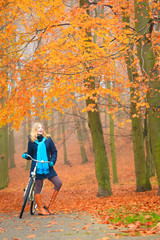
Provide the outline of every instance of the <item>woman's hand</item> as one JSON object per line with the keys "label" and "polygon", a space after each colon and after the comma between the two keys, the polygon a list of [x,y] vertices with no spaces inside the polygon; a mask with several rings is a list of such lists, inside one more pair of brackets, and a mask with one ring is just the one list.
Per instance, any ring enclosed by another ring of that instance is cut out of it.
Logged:
{"label": "woman's hand", "polygon": [[28,155],[25,153],[22,154],[22,158],[23,158],[27,159]]}
{"label": "woman's hand", "polygon": [[54,164],[53,161],[50,161],[49,166],[52,167],[53,167]]}

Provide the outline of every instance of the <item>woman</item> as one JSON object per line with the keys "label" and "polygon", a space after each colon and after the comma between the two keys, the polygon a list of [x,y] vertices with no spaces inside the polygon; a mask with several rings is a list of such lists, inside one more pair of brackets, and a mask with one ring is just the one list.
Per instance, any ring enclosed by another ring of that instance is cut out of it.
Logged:
{"label": "woman", "polygon": [[[57,158],[57,151],[55,146],[50,136],[51,135],[46,134],[41,123],[35,123],[31,131],[30,138],[28,144],[28,148],[27,152],[22,155],[23,158],[29,159],[26,154],[30,155],[33,158],[39,160],[49,161],[51,163],[39,163],[37,164],[37,168],[35,186],[35,200],[37,204],[39,215],[44,215],[55,214],[52,210],[53,203],[62,185],[62,183],[60,179],[55,171],[53,167],[55,165]],[[54,184],[54,188],[52,193],[51,194],[50,199],[48,203],[44,209],[43,204],[41,198],[41,191],[43,183],[43,180],[47,178]],[[36,163],[35,161],[32,161],[31,166],[30,173],[32,172],[34,167]],[[47,208],[48,212],[46,210]]]}

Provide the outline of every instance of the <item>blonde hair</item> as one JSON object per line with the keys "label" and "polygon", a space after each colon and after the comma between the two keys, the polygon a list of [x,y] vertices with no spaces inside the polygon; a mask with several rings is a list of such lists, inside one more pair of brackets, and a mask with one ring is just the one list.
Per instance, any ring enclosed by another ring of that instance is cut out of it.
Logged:
{"label": "blonde hair", "polygon": [[[38,137],[37,132],[38,127],[40,124],[43,128],[43,125],[39,122],[38,122],[34,124],[31,130],[30,134],[30,138],[32,142],[36,142],[34,141],[37,140],[37,135]],[[51,136],[45,132],[45,131],[44,129],[42,134],[44,138],[45,137],[46,139]]]}

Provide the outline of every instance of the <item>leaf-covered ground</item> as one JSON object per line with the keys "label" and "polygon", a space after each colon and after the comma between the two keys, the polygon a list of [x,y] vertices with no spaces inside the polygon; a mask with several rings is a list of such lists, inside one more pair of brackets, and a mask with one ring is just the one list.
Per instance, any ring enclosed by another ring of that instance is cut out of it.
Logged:
{"label": "leaf-covered ground", "polygon": [[[128,230],[124,234],[138,235],[160,233],[160,199],[157,195],[158,190],[156,177],[151,178],[152,187],[152,191],[140,193],[135,193],[136,186],[134,169],[133,154],[131,140],[130,138],[117,138],[116,142],[117,156],[117,163],[119,183],[115,184],[112,183],[112,171],[111,174],[111,182],[113,195],[107,198],[102,197],[98,198],[97,196],[97,183],[95,175],[95,171],[93,154],[86,143],[86,146],[89,162],[85,164],[81,164],[81,160],[80,155],[79,148],[75,135],[74,144],[73,143],[73,139],[67,141],[68,155],[68,159],[71,163],[71,165],[63,165],[63,149],[57,143],[58,155],[58,159],[55,168],[63,183],[62,189],[56,199],[54,208],[56,212],[63,212],[67,213],[76,212],[81,212],[85,211],[95,216],[99,222],[106,224],[108,223],[113,224],[114,228],[126,226]],[[25,160],[20,157],[22,153],[21,146],[22,139],[20,134],[16,134],[16,141],[17,142],[15,155],[16,163],[16,168],[10,169],[9,173],[10,181],[7,188],[0,190],[0,213],[19,212],[22,206],[23,194],[23,188],[25,187],[28,180],[29,172],[25,170]],[[51,183],[46,180],[42,195],[45,200],[49,197],[52,187]],[[109,163],[111,167],[110,159],[109,147],[107,147]]]}

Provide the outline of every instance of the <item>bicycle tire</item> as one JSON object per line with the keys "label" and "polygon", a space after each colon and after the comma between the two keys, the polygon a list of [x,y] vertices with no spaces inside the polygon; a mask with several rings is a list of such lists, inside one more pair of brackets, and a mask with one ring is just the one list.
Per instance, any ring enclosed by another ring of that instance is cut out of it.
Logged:
{"label": "bicycle tire", "polygon": [[30,178],[26,192],[23,200],[22,208],[20,213],[19,218],[22,218],[23,213],[27,202],[30,191],[31,188],[33,183],[33,179],[31,178]]}
{"label": "bicycle tire", "polygon": [[34,199],[32,202],[31,200],[30,213],[32,215],[34,215],[35,211],[36,211],[37,205]]}

